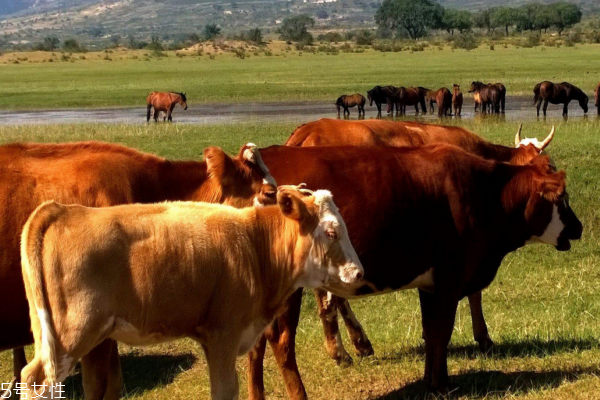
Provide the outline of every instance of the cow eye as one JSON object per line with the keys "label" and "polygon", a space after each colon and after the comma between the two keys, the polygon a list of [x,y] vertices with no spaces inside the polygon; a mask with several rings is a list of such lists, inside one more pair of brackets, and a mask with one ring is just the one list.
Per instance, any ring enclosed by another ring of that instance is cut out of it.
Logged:
{"label": "cow eye", "polygon": [[332,228],[327,228],[325,232],[327,237],[332,241],[338,240],[337,239],[337,235],[336,231]]}

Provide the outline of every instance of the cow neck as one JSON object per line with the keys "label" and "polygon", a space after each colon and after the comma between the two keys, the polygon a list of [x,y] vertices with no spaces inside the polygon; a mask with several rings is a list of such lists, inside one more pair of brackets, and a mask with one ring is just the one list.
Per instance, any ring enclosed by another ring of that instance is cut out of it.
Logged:
{"label": "cow neck", "polygon": [[494,144],[486,141],[482,139],[477,138],[477,141],[473,145],[474,149],[469,149],[467,150],[472,151],[486,159],[493,160],[501,162],[510,162],[517,153],[517,149],[510,147],[499,145]]}
{"label": "cow neck", "polygon": [[303,271],[302,266],[308,254],[307,248],[303,259],[299,259],[299,254],[303,252],[298,250],[298,243],[302,241],[298,223],[283,216],[279,206],[269,206],[262,208],[254,209],[256,217],[255,229],[261,244],[259,251],[261,277],[257,277],[263,294],[261,298],[264,303],[260,306],[267,315],[274,316],[284,302],[296,289],[295,285]]}
{"label": "cow neck", "polygon": [[222,190],[216,179],[208,176],[206,162],[200,161],[166,161],[159,172],[162,191],[156,200],[159,201],[197,201],[215,203],[220,203],[222,199]]}
{"label": "cow neck", "polygon": [[501,192],[501,199],[503,211],[501,218],[502,224],[504,228],[501,234],[507,240],[506,244],[512,251],[524,245],[528,237],[527,234],[528,230],[525,218],[525,210],[534,188],[536,173],[535,167],[531,166],[515,166],[507,164],[499,163],[496,168],[496,173],[504,183]]}

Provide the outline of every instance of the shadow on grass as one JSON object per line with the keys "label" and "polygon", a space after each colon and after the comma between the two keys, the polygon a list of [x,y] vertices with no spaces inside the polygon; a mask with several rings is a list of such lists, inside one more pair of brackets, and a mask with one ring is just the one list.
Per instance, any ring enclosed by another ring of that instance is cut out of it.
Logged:
{"label": "shadow on grass", "polygon": [[[172,383],[179,374],[191,368],[196,360],[196,356],[189,354],[172,356],[168,355],[138,355],[133,354],[121,356],[120,358],[126,395],[139,394]],[[65,382],[65,395],[67,399],[83,399],[83,391],[82,378],[80,366],[77,366],[75,373],[70,376]]]}
{"label": "shadow on grass", "polygon": [[[549,340],[533,339],[518,341],[506,341],[494,345],[488,352],[481,352],[476,344],[463,346],[450,346],[449,351],[449,357],[473,359],[481,356],[493,359],[505,359],[519,357],[546,357],[554,354],[575,352],[600,348],[600,343],[596,340],[588,339],[563,339]],[[398,360],[408,355],[420,354],[424,356],[425,352],[424,344],[420,346],[406,348],[392,354],[378,358],[382,360]]]}
{"label": "shadow on grass", "polygon": [[505,373],[497,371],[486,371],[466,373],[450,377],[451,392],[447,396],[436,395],[429,391],[429,387],[422,381],[413,382],[397,390],[376,398],[373,400],[392,400],[409,399],[413,400],[424,399],[455,399],[463,397],[478,399],[503,398],[516,394],[524,394],[533,391],[556,388],[565,383],[578,381],[582,375],[593,374],[598,374],[598,369],[582,369],[578,370],[535,372],[523,372]]}

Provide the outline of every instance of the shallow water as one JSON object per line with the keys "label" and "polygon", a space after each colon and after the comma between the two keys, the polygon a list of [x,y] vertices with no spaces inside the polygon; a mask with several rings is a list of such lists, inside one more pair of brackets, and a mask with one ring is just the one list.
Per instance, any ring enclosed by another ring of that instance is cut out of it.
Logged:
{"label": "shallow water", "polygon": [[[191,124],[215,124],[245,122],[290,122],[303,123],[325,117],[338,118],[335,106],[331,103],[303,102],[305,103],[261,103],[190,105],[186,112],[177,106],[173,113],[173,122]],[[52,124],[75,123],[117,123],[140,124],[146,123],[146,109],[142,107],[130,108],[80,109],[42,110],[28,111],[0,111],[0,125]],[[506,113],[499,115],[475,113],[472,98],[465,98],[461,119],[487,118],[514,121],[527,121],[537,119],[536,110],[532,103],[532,96],[507,96],[506,105]],[[415,116],[414,107],[408,107],[406,118],[438,123],[437,108],[435,113]],[[562,105],[548,105],[548,118],[560,118],[562,114]],[[575,101],[569,108],[569,118],[582,118],[584,113]],[[366,118],[377,118],[377,110],[375,106],[371,107],[366,105]],[[596,111],[591,103],[588,116],[596,116]],[[350,119],[357,119],[357,108],[351,110]],[[392,118],[385,113],[385,105],[383,105],[383,118]]]}

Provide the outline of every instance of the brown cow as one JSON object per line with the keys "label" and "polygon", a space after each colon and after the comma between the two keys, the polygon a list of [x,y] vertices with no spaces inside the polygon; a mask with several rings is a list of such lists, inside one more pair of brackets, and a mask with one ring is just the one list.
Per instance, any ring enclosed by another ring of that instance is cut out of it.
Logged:
{"label": "brown cow", "polygon": [[[170,200],[190,200],[223,203],[240,207],[255,204],[274,204],[276,190],[275,183],[262,161],[259,153],[253,144],[244,145],[237,156],[232,158],[217,147],[209,147],[204,152],[205,161],[172,161],[119,145],[97,142],[58,144],[12,144],[0,146],[0,201],[2,205],[0,216],[2,246],[0,246],[0,278],[3,288],[0,292],[0,319],[6,326],[0,338],[0,351],[14,348],[16,378],[26,362],[23,350],[15,348],[32,343],[28,309],[20,266],[19,241],[21,230],[28,216],[40,203],[49,200],[100,207],[129,203],[146,203]],[[88,365],[91,377],[98,374],[92,355],[83,361],[84,383],[87,395],[97,398],[95,392],[105,390],[87,385]],[[113,387],[116,394],[120,392],[118,368]],[[108,343],[108,350],[98,350],[98,356],[102,357],[111,351]],[[118,356],[114,345],[113,363],[118,367]]]}
{"label": "brown cow", "polygon": [[340,109],[343,108],[344,112],[344,116],[346,116],[346,112],[349,116],[350,114],[349,108],[356,106],[358,107],[358,113],[360,118],[361,114],[364,116],[365,112],[364,108],[366,101],[365,97],[362,94],[356,93],[352,95],[342,95],[337,99],[335,104],[338,112],[338,117],[340,114]]}
{"label": "brown cow", "polygon": [[598,115],[600,115],[600,84],[599,82],[594,91],[595,103],[595,105],[597,108]]}
{"label": "brown cow", "polygon": [[23,369],[21,380],[31,392],[36,385],[54,386],[65,379],[78,361],[106,339],[116,340],[132,346],[148,345],[189,337],[200,343],[205,352],[209,369],[212,399],[233,400],[238,398],[238,382],[235,367],[236,357],[247,353],[293,292],[298,288],[327,286],[348,294],[358,290],[363,274],[362,267],[348,237],[348,232],[329,191],[306,192],[290,186],[282,187],[277,196],[278,206],[238,209],[229,206],[194,202],[176,202],[96,208],[47,202],[36,209],[24,226],[21,243],[22,268],[29,305],[36,350],[35,359]]}
{"label": "brown cow", "polygon": [[452,100],[453,112],[456,117],[460,117],[462,112],[463,98],[463,94],[460,89],[460,85],[456,84],[453,85]]}
{"label": "brown cow", "polygon": [[[334,120],[323,119],[300,126],[289,138],[286,145],[291,146],[377,146],[412,147],[437,143],[453,144],[479,156],[497,161],[509,162],[516,165],[526,165],[546,149],[553,139],[555,131],[553,127],[549,135],[541,142],[534,138],[521,139],[521,125],[515,137],[515,148],[493,144],[464,128],[408,122],[375,121],[345,122]],[[351,362],[351,358],[345,349],[338,333],[337,314],[336,308],[339,308],[353,344],[360,355],[369,355],[374,352],[369,340],[346,300],[333,298],[325,301],[326,292],[317,292],[317,300],[326,338],[326,344],[329,354],[338,364]],[[484,352],[494,344],[490,338],[481,305],[481,292],[468,296],[472,316],[474,337]]]}
{"label": "brown cow", "polygon": [[172,112],[177,103],[185,110],[188,108],[186,94],[173,92],[151,92],[147,97],[147,122],[149,122],[152,108],[154,108],[154,118],[155,122],[158,122],[158,118],[160,111],[165,113],[163,121],[168,118],[168,122],[172,122]]}
{"label": "brown cow", "polygon": [[546,116],[548,103],[557,104],[564,103],[563,110],[563,115],[564,117],[568,116],[568,105],[573,100],[577,100],[584,113],[588,113],[588,104],[589,98],[581,89],[567,82],[563,82],[558,84],[549,81],[545,81],[536,85],[534,89],[534,103],[536,106],[538,117],[540,113],[540,109],[543,101],[543,115]]}
{"label": "brown cow", "polygon": [[[452,332],[457,305],[460,298],[480,291],[491,283],[504,257],[527,243],[547,243],[562,251],[570,249],[570,240],[580,239],[583,227],[570,207],[565,189],[565,171],[554,172],[547,156],[536,157],[531,164],[517,166],[480,158],[454,146],[435,145],[417,148],[333,147],[294,148],[285,146],[275,146],[260,150],[264,160],[279,182],[306,181],[310,187],[330,187],[347,225],[350,238],[364,267],[364,284],[353,296],[371,295],[412,288],[419,288],[426,343],[425,378],[434,388],[444,390],[448,378],[446,362],[447,348]],[[300,303],[297,293],[287,304],[291,307],[265,332],[286,381],[287,394],[293,399],[306,399],[306,394],[295,363],[294,342]],[[250,400],[264,399],[262,383],[262,359],[265,342],[264,338],[250,354],[249,387]]]}

